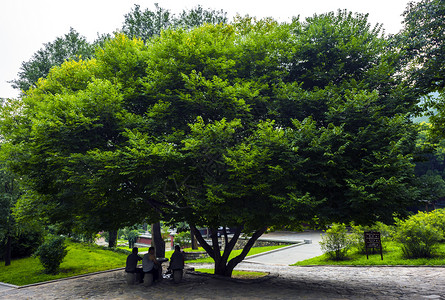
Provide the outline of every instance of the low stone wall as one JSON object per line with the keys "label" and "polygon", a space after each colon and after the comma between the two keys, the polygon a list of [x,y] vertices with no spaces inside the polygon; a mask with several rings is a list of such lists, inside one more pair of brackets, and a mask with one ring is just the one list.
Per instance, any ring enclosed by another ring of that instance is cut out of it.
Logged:
{"label": "low stone wall", "polygon": [[[258,240],[257,240],[254,245],[253,247],[278,246],[276,245],[290,245],[295,243],[293,243],[280,241]],[[203,251],[204,252],[183,252],[184,258],[186,260],[194,260],[196,259],[208,257],[207,253]],[[240,238],[237,242],[233,250],[240,250],[244,248],[248,241],[248,239],[246,239]],[[219,242],[221,249],[224,249],[225,244],[224,239],[219,238]],[[211,244],[211,240],[207,240],[208,243]]]}
{"label": "low stone wall", "polygon": [[[254,245],[253,247],[262,247],[269,246],[286,245],[290,245],[294,243],[277,241],[261,240],[257,240]],[[244,239],[240,238],[237,242],[234,248],[234,250],[239,250],[244,248],[248,241],[248,239]],[[225,243],[223,239],[222,245],[224,246]]]}
{"label": "low stone wall", "polygon": [[194,260],[202,258],[208,257],[208,254],[205,252],[183,252],[184,260]]}

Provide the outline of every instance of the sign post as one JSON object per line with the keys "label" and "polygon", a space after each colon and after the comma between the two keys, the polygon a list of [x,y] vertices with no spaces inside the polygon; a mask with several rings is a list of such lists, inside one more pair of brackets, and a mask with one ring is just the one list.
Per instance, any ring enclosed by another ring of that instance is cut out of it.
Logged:
{"label": "sign post", "polygon": [[380,249],[381,259],[382,260],[383,260],[383,256],[381,240],[380,232],[364,232],[365,247],[366,251],[367,259],[369,259],[368,256],[368,248],[374,248],[372,249],[378,248]]}

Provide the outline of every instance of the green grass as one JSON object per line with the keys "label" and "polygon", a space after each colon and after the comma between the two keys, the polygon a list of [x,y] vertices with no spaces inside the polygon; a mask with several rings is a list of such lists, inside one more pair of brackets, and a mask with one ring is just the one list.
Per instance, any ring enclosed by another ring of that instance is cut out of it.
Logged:
{"label": "green grass", "polygon": [[[60,273],[55,275],[45,274],[44,269],[37,258],[32,257],[13,260],[10,266],[6,267],[0,263],[0,282],[3,282],[20,286],[40,282],[64,278],[101,271],[123,267],[125,266],[126,258],[129,252],[122,251],[121,253],[105,249],[102,247],[68,241],[66,242],[68,253],[60,267]],[[279,247],[260,247],[258,248],[252,248],[248,255],[269,251]],[[166,251],[166,257],[169,259],[174,251]],[[232,253],[231,257],[238,255],[241,250],[237,250]],[[213,263],[213,259],[209,258],[204,261]],[[200,260],[194,260],[188,262],[203,262]],[[128,251],[128,248],[122,247],[121,248]],[[188,251],[192,249],[184,249]]]}
{"label": "green grass", "polygon": [[[243,279],[254,279],[263,277],[268,275],[268,273],[264,272],[246,271],[242,271],[234,270],[232,273],[232,278]],[[214,269],[195,269],[196,272],[207,273],[213,274],[214,273]]]}
{"label": "green grass", "polygon": [[106,250],[100,247],[67,241],[67,247],[68,253],[64,260],[60,266],[60,273],[56,275],[45,274],[43,267],[38,259],[32,257],[13,260],[10,266],[5,267],[4,264],[0,265],[0,282],[4,282],[20,286],[28,284],[46,281],[106,270],[117,268],[125,266],[127,254]]}
{"label": "green grass", "polygon": [[[275,246],[259,247],[251,248],[251,249],[247,255],[248,256],[249,256],[269,251],[277,249],[284,247],[286,247],[286,245],[281,245],[279,246]],[[214,263],[213,259],[209,257],[205,258],[204,258],[193,260],[189,260],[185,262],[187,263]],[[229,260],[238,255],[243,251],[241,250],[233,250],[229,256]]]}
{"label": "green grass", "polygon": [[379,265],[415,265],[419,266],[423,265],[430,266],[440,266],[445,265],[445,244],[441,244],[437,249],[435,257],[431,258],[408,259],[403,257],[403,254],[399,244],[395,242],[387,242],[385,245],[386,250],[383,254],[383,261],[378,250],[375,254],[370,254],[368,260],[365,254],[349,251],[346,259],[341,261],[335,261],[328,259],[326,254],[310,259],[295,263],[294,266],[319,265],[347,265],[356,266]]}

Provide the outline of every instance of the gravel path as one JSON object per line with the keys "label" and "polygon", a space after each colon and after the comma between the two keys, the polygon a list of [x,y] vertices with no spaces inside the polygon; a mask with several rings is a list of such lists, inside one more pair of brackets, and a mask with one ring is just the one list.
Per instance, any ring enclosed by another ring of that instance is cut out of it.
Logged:
{"label": "gravel path", "polygon": [[[11,288],[0,291],[0,299],[176,299],[194,299],[199,300],[214,299],[441,299],[445,300],[445,268],[437,267],[299,267],[264,265],[249,263],[242,263],[236,268],[242,270],[253,270],[269,272],[269,276],[254,280],[242,280],[218,278],[212,275],[199,275],[192,273],[186,274],[183,281],[179,284],[175,284],[168,279],[149,288],[142,285],[130,286],[126,285],[124,271],[120,270],[50,283],[21,288]],[[198,267],[212,267],[206,264]]]}

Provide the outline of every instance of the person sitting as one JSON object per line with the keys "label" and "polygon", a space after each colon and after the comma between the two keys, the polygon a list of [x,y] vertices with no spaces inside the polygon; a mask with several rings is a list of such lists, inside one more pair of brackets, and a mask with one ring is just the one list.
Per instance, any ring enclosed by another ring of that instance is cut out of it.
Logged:
{"label": "person sitting", "polygon": [[133,247],[132,252],[130,255],[128,255],[126,262],[125,272],[130,273],[138,273],[140,278],[140,282],[143,282],[143,275],[144,277],[143,269],[141,268],[137,268],[137,265],[140,260],[142,260],[142,259],[138,254],[138,249],[137,247]]}
{"label": "person sitting", "polygon": [[184,269],[184,257],[180,249],[180,247],[179,245],[175,245],[175,249],[170,259],[170,263],[168,269],[168,274],[171,274],[173,270],[180,270]]}
{"label": "person sitting", "polygon": [[150,247],[148,253],[143,256],[142,262],[143,270],[144,274],[149,273],[153,274],[153,282],[154,282],[159,279],[159,274],[160,264],[157,260],[155,255],[155,251],[154,247]]}

